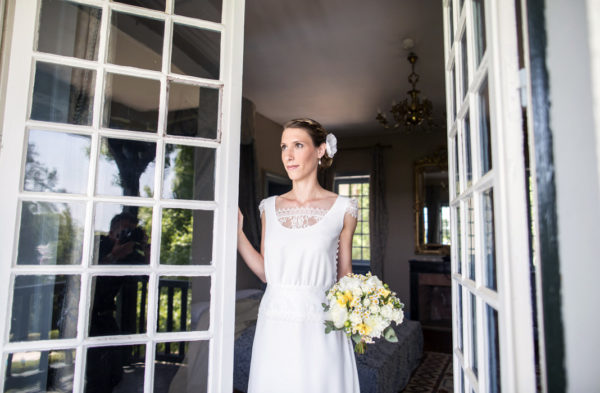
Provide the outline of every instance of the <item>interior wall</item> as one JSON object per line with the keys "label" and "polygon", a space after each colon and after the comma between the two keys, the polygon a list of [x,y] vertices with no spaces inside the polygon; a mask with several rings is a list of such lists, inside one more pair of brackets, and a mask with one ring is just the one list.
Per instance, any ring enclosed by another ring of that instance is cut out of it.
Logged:
{"label": "interior wall", "polygon": [[568,0],[546,0],[546,31],[548,36],[547,59],[550,94],[550,125],[554,140],[554,162],[556,170],[556,195],[562,294],[562,319],[564,324],[567,390],[571,392],[585,392],[598,391],[600,383],[597,373],[597,357],[600,350],[600,341],[597,336],[597,329],[600,319],[597,310],[597,283],[600,272],[598,261],[598,223],[600,219],[600,189],[598,173],[599,158],[596,154],[596,132],[594,122],[590,51],[585,1],[575,2]]}

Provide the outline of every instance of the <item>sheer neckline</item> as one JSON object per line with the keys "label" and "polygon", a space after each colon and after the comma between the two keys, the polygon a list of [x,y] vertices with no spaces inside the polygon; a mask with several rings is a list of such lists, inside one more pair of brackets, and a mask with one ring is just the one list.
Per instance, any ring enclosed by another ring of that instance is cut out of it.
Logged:
{"label": "sheer neckline", "polygon": [[[277,208],[276,203],[279,196],[275,196],[273,202],[273,216],[278,225],[283,228],[289,230],[300,230],[312,228],[320,224],[329,214],[335,207],[339,201],[341,196],[337,195],[336,199],[331,206],[327,209],[320,208],[316,207],[304,206],[295,206],[284,208]],[[277,211],[287,211],[302,210],[304,209],[317,210],[323,213],[320,218],[316,223],[302,227],[288,227],[278,220],[277,215]]]}

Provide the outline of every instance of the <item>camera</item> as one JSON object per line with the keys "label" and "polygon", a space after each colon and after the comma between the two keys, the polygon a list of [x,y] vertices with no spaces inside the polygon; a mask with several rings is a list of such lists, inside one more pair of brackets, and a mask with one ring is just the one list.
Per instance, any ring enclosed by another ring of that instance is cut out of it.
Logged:
{"label": "camera", "polygon": [[144,230],[138,226],[132,229],[125,229],[120,232],[118,236],[118,244],[124,244],[128,242],[132,241],[136,243],[141,243],[144,239]]}

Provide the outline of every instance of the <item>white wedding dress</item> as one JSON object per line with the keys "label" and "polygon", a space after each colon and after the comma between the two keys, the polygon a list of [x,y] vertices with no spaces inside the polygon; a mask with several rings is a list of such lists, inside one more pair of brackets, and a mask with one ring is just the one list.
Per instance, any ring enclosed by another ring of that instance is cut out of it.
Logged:
{"label": "white wedding dress", "polygon": [[258,209],[265,215],[265,253],[264,258],[267,287],[260,304],[253,346],[249,378],[248,393],[360,393],[359,383],[352,341],[341,331],[336,330],[326,334],[324,322],[327,317],[321,304],[326,301],[325,292],[337,281],[337,261],[338,239],[343,226],[345,213],[357,217],[357,204],[355,199],[339,196],[330,208],[276,208],[276,196],[262,200]]}

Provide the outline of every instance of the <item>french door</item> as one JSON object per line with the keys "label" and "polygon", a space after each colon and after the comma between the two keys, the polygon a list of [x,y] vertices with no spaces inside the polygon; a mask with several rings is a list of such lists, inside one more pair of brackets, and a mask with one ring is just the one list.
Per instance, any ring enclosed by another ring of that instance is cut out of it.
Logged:
{"label": "french door", "polygon": [[216,392],[232,390],[236,240],[244,0],[8,0],[6,23],[5,104],[2,128],[0,218],[0,338],[2,357],[0,376],[3,391],[116,392]]}
{"label": "french door", "polygon": [[452,229],[453,351],[454,362],[455,392],[535,392],[534,351],[529,263],[529,241],[527,215],[527,202],[521,110],[515,2],[492,0],[444,0],[445,60]]}

